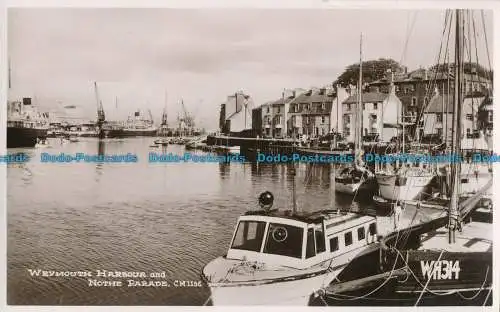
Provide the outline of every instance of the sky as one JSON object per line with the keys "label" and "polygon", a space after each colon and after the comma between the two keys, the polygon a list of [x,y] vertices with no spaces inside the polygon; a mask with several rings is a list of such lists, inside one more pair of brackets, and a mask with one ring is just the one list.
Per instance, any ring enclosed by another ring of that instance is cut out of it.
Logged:
{"label": "sky", "polygon": [[[82,117],[95,119],[96,111],[95,80],[98,85],[99,96],[109,119],[123,119],[138,109],[151,110],[156,120],[160,121],[162,109],[167,106],[169,122],[173,123],[181,109],[181,99],[200,125],[208,129],[217,128],[220,104],[224,103],[228,95],[240,90],[250,95],[257,106],[267,101],[279,98],[284,88],[301,88],[320,87],[332,83],[348,65],[359,62],[360,34],[363,33],[363,59],[392,58],[413,69],[434,64],[437,59],[444,23],[444,11],[432,10],[412,11],[398,10],[294,9],[220,9],[126,8],[8,8],[8,51],[11,67],[11,88],[8,96],[12,100],[31,95],[39,106],[47,110],[59,109],[67,105],[76,105]],[[485,17],[490,53],[492,48],[492,13],[485,10]],[[483,65],[487,65],[485,48],[480,46],[479,57]],[[475,12],[477,30],[482,28],[480,12]]]}

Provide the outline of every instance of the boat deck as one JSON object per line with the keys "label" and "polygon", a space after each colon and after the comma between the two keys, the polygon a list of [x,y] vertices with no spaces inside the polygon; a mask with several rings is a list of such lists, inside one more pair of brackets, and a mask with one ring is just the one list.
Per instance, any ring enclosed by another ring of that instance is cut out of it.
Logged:
{"label": "boat deck", "polygon": [[[444,210],[435,209],[432,207],[422,207],[418,208],[414,205],[408,205],[404,204],[398,227],[399,230],[406,229],[410,227],[430,221],[446,215],[446,211]],[[378,232],[379,235],[385,236],[395,231],[394,224],[394,217],[391,213],[392,211],[386,216],[377,216]]]}
{"label": "boat deck", "polygon": [[425,250],[441,250],[445,245],[448,252],[488,252],[492,250],[493,229],[492,224],[480,222],[471,222],[463,226],[462,232],[456,232],[456,239],[454,244],[448,244],[448,231],[446,228],[442,228],[433,233],[429,233],[422,237],[422,245],[420,249]]}

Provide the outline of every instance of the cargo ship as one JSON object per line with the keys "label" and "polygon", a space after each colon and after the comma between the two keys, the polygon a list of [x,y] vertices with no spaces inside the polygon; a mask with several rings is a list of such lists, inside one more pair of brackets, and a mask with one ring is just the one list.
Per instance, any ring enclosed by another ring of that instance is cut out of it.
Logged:
{"label": "cargo ship", "polygon": [[154,126],[152,116],[149,110],[149,118],[145,118],[140,110],[139,110],[134,113],[134,116],[130,116],[126,122],[117,122],[113,123],[109,122],[104,123],[103,128],[104,133],[105,137],[110,138],[139,137],[144,136],[151,137],[156,136],[157,130]]}
{"label": "cargo ship", "polygon": [[7,135],[7,148],[30,147],[34,147],[38,141],[46,139],[49,128],[48,114],[39,112],[32,104],[31,98],[23,98],[22,101],[14,101],[8,102]]}

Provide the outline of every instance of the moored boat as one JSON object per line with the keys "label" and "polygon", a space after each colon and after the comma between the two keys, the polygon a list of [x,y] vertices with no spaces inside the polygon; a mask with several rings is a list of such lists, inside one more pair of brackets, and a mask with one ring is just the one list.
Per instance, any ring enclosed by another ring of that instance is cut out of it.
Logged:
{"label": "moored boat", "polygon": [[375,173],[379,189],[380,196],[385,199],[392,200],[398,200],[405,201],[419,199],[423,196],[427,187],[435,176],[431,170],[419,168],[420,167],[408,167],[404,166],[396,172],[379,171]]}
{"label": "moored boat", "polygon": [[[376,183],[374,174],[363,164],[362,153],[362,112],[363,108],[362,89],[363,84],[362,77],[362,51],[360,48],[360,55],[359,78],[357,96],[357,104],[355,118],[355,135],[354,150],[355,162],[342,170],[339,173],[335,178],[335,191],[352,195],[356,195],[362,190],[373,194],[376,188]],[[360,40],[360,47],[362,47],[362,40]]]}
{"label": "moored boat", "polygon": [[[262,210],[248,212],[239,218],[230,246],[226,255],[217,258],[206,265],[202,272],[203,280],[210,286],[212,304],[217,305],[308,305],[311,294],[329,284],[350,261],[377,247],[376,217],[349,212],[326,210],[309,213],[297,213],[290,210],[286,211],[272,210],[272,194],[267,192],[262,194],[260,199]],[[271,198],[271,205],[263,199]]]}
{"label": "moored boat", "polygon": [[34,147],[37,143],[37,141],[46,139],[49,128],[48,118],[36,110],[32,105],[31,98],[23,98],[22,102],[18,101],[8,102],[7,109],[8,116],[7,117],[7,148],[28,147]]}

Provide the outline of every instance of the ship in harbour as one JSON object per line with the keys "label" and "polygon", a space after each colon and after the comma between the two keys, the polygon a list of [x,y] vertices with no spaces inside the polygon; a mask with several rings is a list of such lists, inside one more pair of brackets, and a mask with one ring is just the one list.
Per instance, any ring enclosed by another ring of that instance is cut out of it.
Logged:
{"label": "ship in harbour", "polygon": [[133,116],[129,116],[126,122],[106,122],[103,126],[104,136],[108,138],[113,138],[136,137],[145,136],[149,137],[156,136],[157,130],[154,126],[154,124],[151,112],[148,109],[148,117],[145,117],[141,110],[137,110]]}
{"label": "ship in harbour", "polygon": [[40,113],[32,104],[32,98],[23,98],[22,101],[16,101],[8,102],[8,107],[7,112],[8,116],[7,121],[7,148],[28,147],[34,147],[38,141],[45,140],[49,129],[48,113]]}

